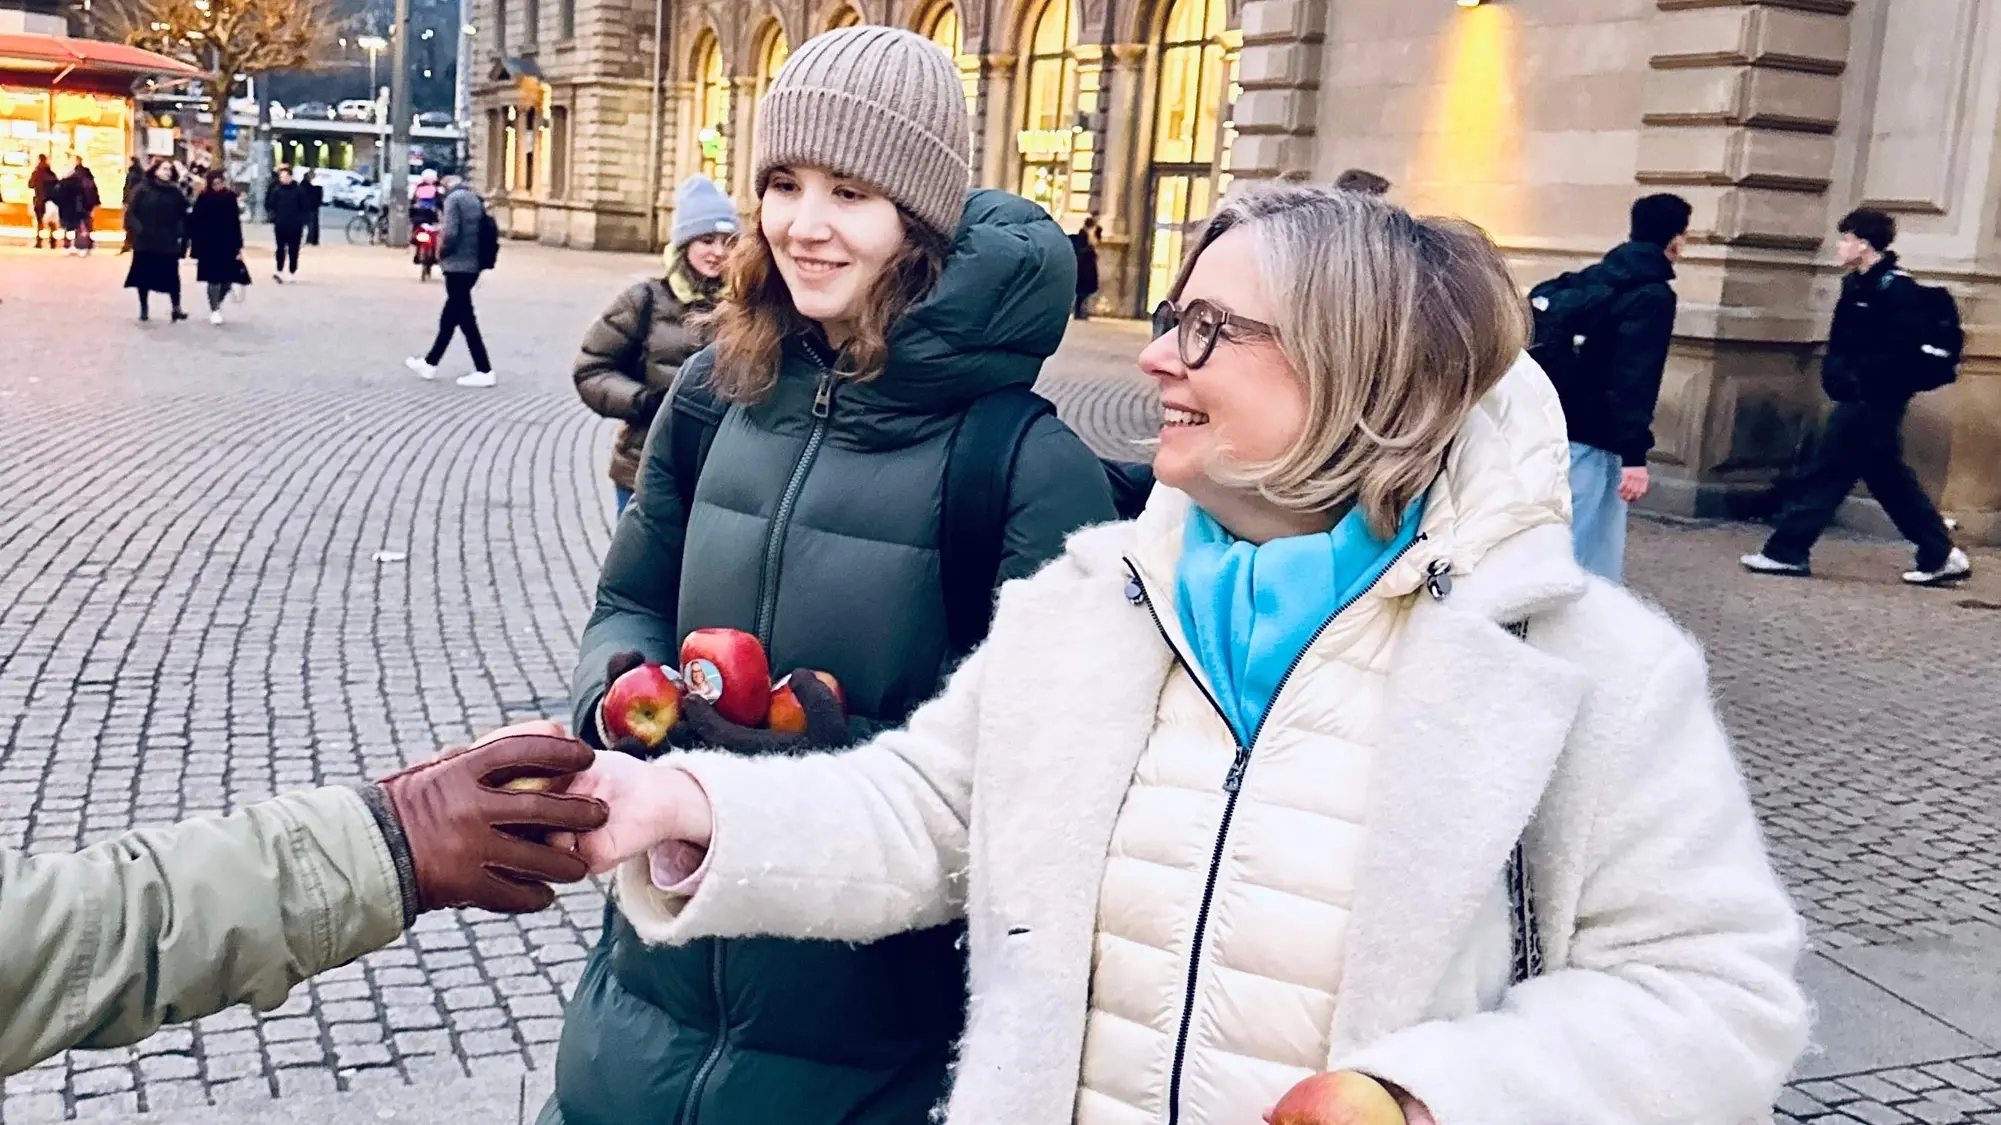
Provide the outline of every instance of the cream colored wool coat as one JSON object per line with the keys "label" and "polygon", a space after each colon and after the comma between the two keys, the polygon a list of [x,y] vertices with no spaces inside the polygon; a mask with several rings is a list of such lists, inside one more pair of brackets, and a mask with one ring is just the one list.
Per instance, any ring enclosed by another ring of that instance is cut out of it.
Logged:
{"label": "cream colored wool coat", "polygon": [[[1444,1125],[1722,1125],[1764,1115],[1806,1038],[1805,1002],[1793,978],[1801,927],[1769,864],[1694,643],[1653,610],[1575,568],[1558,485],[1566,466],[1563,423],[1545,379],[1525,362],[1475,411],[1429,499],[1424,540],[1391,569],[1377,592],[1407,605],[1385,682],[1342,937],[1320,1068],[1361,1070],[1406,1088]],[[1114,834],[1154,731],[1175,658],[1144,601],[1128,596],[1137,544],[1187,503],[1164,488],[1141,521],[1086,530],[1043,573],[1004,588],[990,640],[908,726],[851,752],[785,761],[692,753],[663,760],[693,772],[713,800],[716,829],[705,881],[692,899],[654,889],[643,858],[619,871],[619,906],[648,941],[763,934],[865,941],[963,916],[970,922],[970,1012],[947,1116],[951,1125],[1063,1125],[1077,1114],[1098,924]],[[1509,930],[1500,873],[1517,838],[1526,841],[1548,965],[1543,977],[1508,988]],[[1269,1103],[1188,1110],[1187,1125],[1253,1125]],[[1276,1100],[1292,1073],[1277,1068],[1245,1101]],[[1451,568],[1451,591],[1440,598],[1420,592],[1433,566]],[[1503,627],[1526,618],[1530,645]],[[1208,979],[1197,1002],[1227,996]]]}

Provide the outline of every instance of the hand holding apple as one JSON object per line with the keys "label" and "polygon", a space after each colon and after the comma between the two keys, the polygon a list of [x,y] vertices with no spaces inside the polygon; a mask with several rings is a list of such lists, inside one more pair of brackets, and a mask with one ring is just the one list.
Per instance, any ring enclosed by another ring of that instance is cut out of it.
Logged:
{"label": "hand holding apple", "polygon": [[1351,1070],[1312,1075],[1294,1086],[1265,1117],[1269,1125],[1407,1125],[1407,1118],[1396,1096],[1381,1081]]}
{"label": "hand holding apple", "polygon": [[845,718],[845,698],[838,681],[830,673],[801,669],[793,672],[772,685],[770,704],[766,724],[770,730],[793,734],[806,734],[809,727],[809,716],[792,684],[794,680],[809,676],[824,684]]}
{"label": "hand holding apple", "polygon": [[719,710],[692,693],[685,702],[683,726],[691,743],[747,755],[796,754],[812,750],[838,749],[850,745],[852,741],[842,703],[827,678],[803,671],[787,676],[787,684],[805,715],[803,732],[748,727],[729,721]]}

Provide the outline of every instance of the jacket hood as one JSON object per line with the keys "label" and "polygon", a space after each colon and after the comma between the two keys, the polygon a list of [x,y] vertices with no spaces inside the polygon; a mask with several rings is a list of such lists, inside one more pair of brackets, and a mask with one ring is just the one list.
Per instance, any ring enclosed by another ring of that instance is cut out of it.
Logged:
{"label": "jacket hood", "polygon": [[1651,243],[1630,241],[1616,247],[1607,254],[1598,267],[1602,277],[1616,289],[1627,289],[1650,284],[1662,284],[1670,281],[1677,275],[1674,266],[1662,248]]}
{"label": "jacket hood", "polygon": [[880,377],[842,392],[846,397],[875,400],[887,409],[925,413],[953,413],[980,396],[1008,385],[1033,385],[1045,360],[1056,351],[1066,330],[1075,284],[1075,254],[1064,231],[1042,208],[1025,199],[996,189],[970,192],[946,267],[932,292],[904,314],[891,331],[889,359]]}
{"label": "jacket hood", "polygon": [[[1524,352],[1496,387],[1475,406],[1447,456],[1445,466],[1427,494],[1420,539],[1379,579],[1370,596],[1401,597],[1421,589],[1435,567],[1446,567],[1455,578],[1472,574],[1494,550],[1540,528],[1567,528],[1571,519],[1567,428],[1556,391],[1538,365]],[[1192,501],[1180,491],[1158,485],[1133,530],[1130,546],[1133,560],[1154,582],[1170,582],[1180,559],[1183,529]],[[1097,566],[1123,566],[1117,551],[1109,542],[1095,549]],[[1573,570],[1566,533],[1551,565],[1557,570]],[[1085,546],[1081,535],[1072,550]]]}

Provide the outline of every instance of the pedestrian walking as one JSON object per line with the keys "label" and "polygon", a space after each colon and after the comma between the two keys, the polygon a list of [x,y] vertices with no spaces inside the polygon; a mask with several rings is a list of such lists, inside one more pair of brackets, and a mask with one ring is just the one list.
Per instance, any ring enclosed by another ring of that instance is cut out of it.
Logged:
{"label": "pedestrian walking", "polygon": [[[606,800],[611,820],[579,842],[594,871],[614,870],[621,924],[656,949],[701,951],[721,934],[863,941],[963,917],[969,922],[971,1020],[956,1057],[948,1125],[1105,1125],[1131,1122],[1254,1123],[1300,1083],[1318,1078],[1320,1122],[1663,1125],[1764,1120],[1807,1039],[1808,1007],[1795,978],[1803,927],[1773,869],[1693,640],[1625,590],[1586,580],[1568,541],[1563,415],[1547,383],[1521,355],[1526,325],[1506,262],[1470,224],[1421,220],[1361,193],[1321,187],[1252,188],[1225,205],[1201,234],[1139,359],[1165,404],[1153,495],[1140,519],[1079,532],[1056,563],[1002,593],[989,640],[901,730],[839,755],[806,751],[845,739],[831,691],[792,679],[823,719],[789,753],[751,759],[706,750],[649,761],[608,753],[571,788]],[[745,1011],[718,996],[735,1043]],[[713,709],[692,698],[683,720],[704,727]],[[733,960],[722,980],[764,981]]]}
{"label": "pedestrian walking", "polygon": [[497,253],[497,231],[480,196],[459,176],[446,178],[441,219],[439,267],[444,276],[447,295],[433,344],[424,358],[407,357],[406,366],[425,381],[437,378],[437,368],[456,332],[462,332],[474,365],[474,371],[455,380],[457,386],[472,388],[491,388],[498,384],[480,331],[472,296],[481,273],[492,266],[491,256]]}
{"label": "pedestrian walking", "polygon": [[1898,254],[1890,250],[1897,233],[1895,219],[1884,212],[1863,208],[1846,215],[1838,226],[1838,255],[1847,272],[1833,317],[1822,372],[1822,388],[1834,404],[1813,447],[1810,462],[1761,551],[1741,557],[1741,564],[1753,573],[1808,577],[1811,551],[1859,480],[1916,550],[1915,567],[1901,576],[1905,583],[1924,586],[1957,584],[1971,576],[1971,558],[1952,541],[1950,530],[1903,456],[1902,426],[1913,396],[1951,382],[1960,344],[1956,312],[1951,313],[1950,340],[1932,337],[1940,318],[1932,311],[1936,298],[1899,266]]}
{"label": "pedestrian walking", "polygon": [[1086,218],[1077,232],[1069,236],[1076,262],[1075,301],[1073,311],[1074,318],[1080,321],[1089,320],[1090,304],[1100,286],[1098,254],[1099,223],[1095,213]]}
{"label": "pedestrian walking", "polygon": [[94,247],[93,232],[95,211],[101,205],[101,197],[93,175],[81,158],[77,158],[71,171],[58,183],[54,196],[63,230],[65,252],[87,257]]}
{"label": "pedestrian walking", "polygon": [[306,193],[307,215],[305,234],[305,244],[313,246],[320,246],[320,234],[321,212],[325,205],[324,190],[316,181],[314,169],[308,168],[304,172],[300,182]]}
{"label": "pedestrian walking", "polygon": [[[840,678],[857,733],[900,724],[961,657],[945,572],[968,558],[944,552],[947,479],[978,475],[987,492],[952,496],[992,513],[989,535],[999,579],[1035,573],[1078,527],[1114,518],[1111,491],[1097,458],[1052,413],[1037,417],[1012,451],[1012,467],[949,465],[976,402],[1026,392],[1061,339],[1074,298],[1074,257],[1061,226],[1028,200],[970,187],[968,111],[953,58],[924,37],[885,26],[830,31],[800,45],[759,104],[751,171],[758,212],[732,253],[712,346],[688,360],[643,452],[636,495],[613,535],[575,680],[576,721],[594,737],[607,681],[639,662],[674,663],[679,640],[696,627],[731,626],[758,634],[777,668],[818,667]],[[879,942],[721,941],[676,948],[650,945],[613,909],[565,1019],[558,1086],[542,1125],[657,1120],[665,1107],[694,1106],[715,1125],[925,1125],[941,1096],[964,1019],[963,932],[944,924]],[[756,754],[773,732],[713,727],[716,747]],[[992,609],[993,570],[975,597],[979,633]]]}
{"label": "pedestrian walking", "polygon": [[706,325],[693,322],[713,310],[722,293],[725,262],[740,225],[736,206],[713,181],[695,174],[676,189],[676,209],[662,277],[642,281],[622,292],[585,333],[572,376],[584,404],[601,416],[622,422],[614,443],[610,466],[616,509],[622,515],[631,499],[649,430],[686,360],[709,340]]}
{"label": "pedestrian walking", "polygon": [[275,182],[268,188],[264,202],[265,213],[272,225],[276,244],[273,280],[282,284],[288,274],[296,280],[300,249],[309,223],[316,214],[309,190],[294,180],[290,167],[281,167],[277,170]]}
{"label": "pedestrian walking", "polygon": [[1666,193],[1644,196],[1631,206],[1629,239],[1592,266],[1532,288],[1530,299],[1535,319],[1532,353],[1560,394],[1568,426],[1573,538],[1579,563],[1588,571],[1615,583],[1623,581],[1629,505],[1642,499],[1650,489],[1648,459],[1655,440],[1651,428],[1675,322],[1677,297],[1671,284],[1693,210],[1682,197]]}
{"label": "pedestrian walking", "polygon": [[223,304],[234,285],[249,275],[242,258],[244,246],[239,195],[230,188],[226,173],[210,172],[206,187],[193,204],[188,221],[189,250],[198,263],[197,280],[205,285],[211,324],[224,324]]}
{"label": "pedestrian walking", "polygon": [[135,191],[126,216],[127,240],[132,245],[132,257],[124,287],[137,290],[140,322],[149,320],[148,294],[155,292],[167,294],[172,304],[171,321],[178,322],[188,318],[182,309],[179,263],[185,252],[186,222],[189,202],[176,181],[176,169],[170,160],[155,164],[151,178]]}
{"label": "pedestrian walking", "polygon": [[76,853],[27,855],[0,847],[0,1016],[0,1077],[17,1073],[66,1048],[115,1048],[138,1042],[170,1023],[185,1022],[244,1003],[265,1012],[284,1003],[293,984],[398,940],[422,913],[468,905],[505,914],[542,911],[555,900],[549,884],[579,882],[585,866],[570,850],[542,843],[548,833],[585,831],[605,822],[602,803],[561,793],[505,791],[513,778],[569,776],[591,764],[591,751],[549,723],[528,723],[494,732],[468,749],[451,751],[365,786],[328,786],[252,804],[231,815],[139,830]]}
{"label": "pedestrian walking", "polygon": [[60,178],[51,166],[47,154],[41,154],[29,174],[28,183],[32,198],[32,218],[35,225],[35,248],[42,248],[44,231],[48,234],[48,249],[57,249],[60,221],[52,207]]}

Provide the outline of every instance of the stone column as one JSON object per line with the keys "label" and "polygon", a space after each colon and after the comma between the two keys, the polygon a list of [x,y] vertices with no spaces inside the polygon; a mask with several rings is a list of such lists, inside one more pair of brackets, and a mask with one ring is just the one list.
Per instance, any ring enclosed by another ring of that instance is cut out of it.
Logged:
{"label": "stone column", "polygon": [[1645,94],[1636,181],[1648,189],[1676,191],[1695,207],[1689,247],[1679,268],[1680,316],[1655,418],[1655,489],[1646,506],[1692,515],[1755,514],[1768,499],[1770,478],[1791,460],[1818,404],[1812,345],[1824,336],[1827,301],[1819,296],[1831,278],[1815,267],[1816,252],[1828,236],[1830,187],[1847,70],[1850,0],[1751,0],[1721,5],[1693,0],[1660,0],[1648,27],[1651,69]]}
{"label": "stone column", "polygon": [[1247,180],[1306,179],[1313,170],[1319,94],[1328,4],[1321,0],[1247,0],[1242,9],[1243,46],[1239,71],[1242,94],[1235,107],[1234,120],[1238,134],[1233,155],[1233,177]]}
{"label": "stone column", "polygon": [[747,210],[754,204],[752,177],[753,139],[759,81],[755,76],[744,75],[731,78],[732,92],[727,141],[730,153],[729,184],[724,186],[736,201],[740,211]]}
{"label": "stone column", "polygon": [[1014,93],[1017,57],[1009,54],[989,54],[979,57],[982,74],[980,104],[974,125],[975,183],[1013,191],[1017,185],[1012,182],[1016,123]]}

